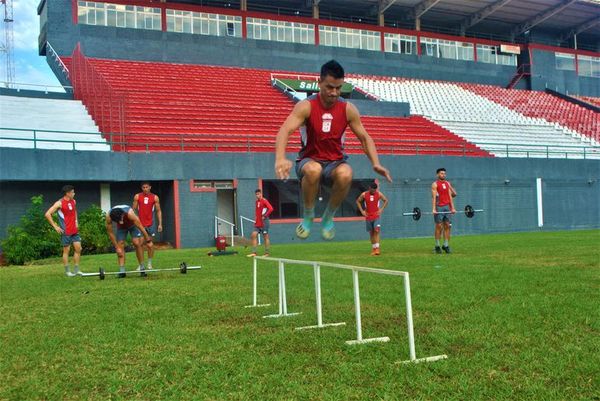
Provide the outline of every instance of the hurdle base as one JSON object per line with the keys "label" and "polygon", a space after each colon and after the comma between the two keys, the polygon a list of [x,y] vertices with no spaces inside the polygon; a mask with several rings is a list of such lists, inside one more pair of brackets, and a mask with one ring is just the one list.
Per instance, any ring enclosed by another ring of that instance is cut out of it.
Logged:
{"label": "hurdle base", "polygon": [[444,355],[432,356],[433,357],[418,358],[413,360],[397,361],[396,364],[408,364],[413,363],[415,364],[425,362],[432,362],[440,360],[443,360],[448,358],[446,354],[442,354]]}
{"label": "hurdle base", "polygon": [[270,304],[259,304],[255,305],[247,305],[243,307],[245,308],[253,308],[266,307],[272,305]]}
{"label": "hurdle base", "polygon": [[299,331],[303,330],[316,329],[330,327],[346,325],[346,323],[344,322],[340,322],[336,323],[328,323],[320,325],[304,326],[300,327],[296,327],[295,330]]}
{"label": "hurdle base", "polygon": [[264,318],[276,318],[292,316],[301,314],[303,312],[297,312],[293,313],[282,314],[278,314],[266,315],[262,317]]}
{"label": "hurdle base", "polygon": [[390,338],[386,336],[386,337],[371,338],[359,340],[350,340],[346,341],[347,346],[348,345],[353,345],[369,343],[374,342],[389,342]]}

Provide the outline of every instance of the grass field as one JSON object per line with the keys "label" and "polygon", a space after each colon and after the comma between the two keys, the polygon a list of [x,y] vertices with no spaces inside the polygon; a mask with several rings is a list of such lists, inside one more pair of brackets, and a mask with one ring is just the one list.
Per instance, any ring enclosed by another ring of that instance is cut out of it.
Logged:
{"label": "grass field", "polygon": [[[274,245],[271,256],[326,261],[409,271],[411,278],[417,357],[448,354],[449,359],[426,364],[400,365],[395,361],[409,359],[402,278],[362,274],[360,279],[364,337],[390,336],[391,342],[348,347],[343,341],[355,338],[351,272],[322,268],[322,283],[325,322],[347,321],[347,326],[297,333],[293,327],[316,324],[312,269],[293,265],[286,269],[288,309],[303,314],[282,319],[265,319],[261,316],[277,310],[277,270],[274,264],[259,262],[259,302],[271,302],[271,308],[244,309],[251,301],[251,261],[242,255],[209,259],[205,249],[158,252],[154,267],[176,267],[182,261],[204,267],[185,276],[175,273],[123,279],[66,278],[58,258],[36,266],[0,268],[0,400],[600,400],[600,231],[573,231],[456,237],[453,241],[453,255],[431,255],[431,239],[383,240],[381,257],[370,257],[368,242]],[[101,265],[115,271],[115,254],[83,258],[83,270],[96,271]],[[128,267],[133,269],[135,256],[128,253]]]}

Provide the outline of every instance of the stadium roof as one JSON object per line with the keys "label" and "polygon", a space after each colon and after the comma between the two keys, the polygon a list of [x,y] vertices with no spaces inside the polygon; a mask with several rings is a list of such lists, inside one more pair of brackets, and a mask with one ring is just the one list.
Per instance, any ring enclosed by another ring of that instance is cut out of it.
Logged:
{"label": "stadium roof", "polygon": [[[486,37],[509,40],[513,37],[519,39],[527,30],[546,31],[559,34],[566,40],[570,39],[574,33],[578,33],[578,40],[598,49],[600,42],[600,0],[413,0],[280,0],[276,2],[269,0],[247,0],[248,9],[288,14],[292,13],[310,16],[312,2],[318,3],[322,18],[353,20],[359,22],[376,23],[379,7],[385,9],[385,25],[414,29],[415,17],[420,16],[422,30],[454,34],[464,32],[469,36]],[[167,0],[171,2],[182,2],[218,6],[239,7],[240,0]],[[556,41],[548,40],[546,44],[557,45]],[[541,42],[537,36],[535,42]]]}

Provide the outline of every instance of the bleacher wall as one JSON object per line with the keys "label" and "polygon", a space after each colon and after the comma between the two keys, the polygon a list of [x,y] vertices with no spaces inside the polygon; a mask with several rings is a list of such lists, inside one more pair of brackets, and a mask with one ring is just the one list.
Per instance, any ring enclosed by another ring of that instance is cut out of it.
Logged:
{"label": "bleacher wall", "polygon": [[[60,196],[60,186],[76,182],[80,210],[84,210],[89,203],[99,203],[99,183],[110,183],[112,204],[122,202],[129,203],[141,180],[161,181],[160,193],[164,210],[165,232],[163,239],[185,247],[212,246],[214,242],[214,217],[217,213],[217,192],[196,192],[191,189],[190,180],[237,180],[237,214],[253,218],[254,191],[262,180],[274,179],[272,154],[259,153],[237,154],[219,153],[209,154],[187,153],[133,153],[81,152],[14,149],[0,149],[0,201],[5,206],[0,218],[0,238],[5,237],[7,224],[16,222],[29,205],[28,198],[37,193],[45,193],[47,202]],[[449,179],[459,192],[456,203],[459,210],[467,204],[487,210],[472,219],[456,216],[453,228],[456,235],[538,230],[535,181],[537,177],[543,178],[543,189],[545,229],[600,228],[600,170],[598,161],[585,160],[477,158],[413,156],[406,157],[382,156],[381,160],[391,171],[395,180],[393,184],[381,182],[381,189],[391,201],[382,219],[384,238],[430,236],[433,226],[431,216],[425,216],[418,223],[400,214],[417,206],[427,212],[431,204],[430,187],[437,167],[447,167]],[[367,239],[363,219],[338,223],[337,240]],[[273,220],[271,232],[274,244],[297,241],[293,234],[296,223],[279,224]],[[349,159],[357,179],[371,179],[375,177],[365,156],[354,156]],[[318,230],[310,240],[319,240]]]}
{"label": "bleacher wall", "polygon": [[[305,72],[316,72],[323,62],[332,58],[338,59],[346,68],[348,72],[388,76],[396,76],[498,85],[504,87],[509,83],[516,71],[515,67],[412,55],[394,54],[382,52],[234,38],[226,38],[168,32],[74,24],[70,0],[54,0],[44,5],[48,10],[48,20],[40,36],[40,52],[44,53],[43,40],[47,39],[61,56],[70,56],[77,42],[81,43],[85,54],[92,57],[183,63],[223,65]],[[545,65],[545,70],[536,81],[536,89],[545,87],[545,82],[576,81],[570,85],[581,95],[597,96],[598,79],[575,76],[562,79],[562,72],[553,69],[554,63]],[[523,79],[516,88],[525,88],[526,84]]]}

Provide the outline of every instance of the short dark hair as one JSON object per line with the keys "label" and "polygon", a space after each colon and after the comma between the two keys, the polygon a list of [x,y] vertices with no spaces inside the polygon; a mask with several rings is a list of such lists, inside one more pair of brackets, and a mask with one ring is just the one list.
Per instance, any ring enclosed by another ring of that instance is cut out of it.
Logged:
{"label": "short dark hair", "polygon": [[74,186],[72,185],[64,185],[62,188],[63,193],[65,194],[73,190],[74,190]]}
{"label": "short dark hair", "polygon": [[110,218],[112,221],[117,222],[121,221],[122,218],[125,213],[125,212],[123,209],[119,208],[114,208],[110,210],[109,214]]}
{"label": "short dark hair", "polygon": [[327,75],[331,76],[336,79],[344,78],[344,70],[342,66],[335,60],[331,60],[326,63],[322,65],[320,75],[322,81]]}
{"label": "short dark hair", "polygon": [[142,181],[141,184],[141,186],[147,185],[151,186],[151,183],[148,181]]}
{"label": "short dark hair", "polygon": [[376,182],[372,182],[370,185],[370,188],[373,189],[377,189],[378,187],[378,186]]}
{"label": "short dark hair", "polygon": [[262,193],[262,190],[259,188],[258,187],[255,191],[255,195],[257,193]]}
{"label": "short dark hair", "polygon": [[442,171],[446,172],[446,169],[444,168],[439,168],[436,170],[436,174],[440,174],[438,173]]}

